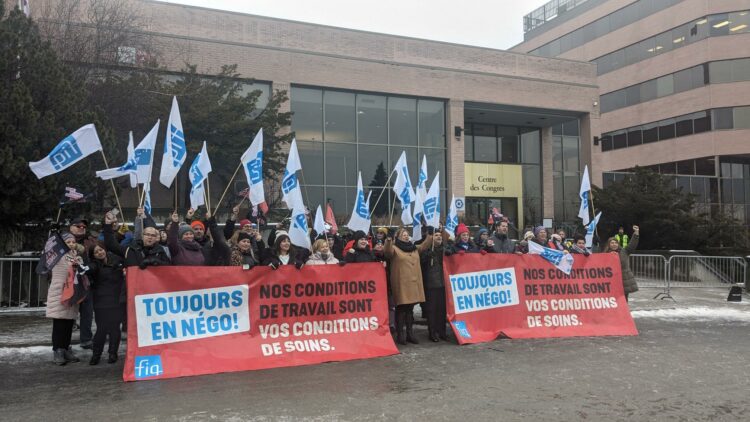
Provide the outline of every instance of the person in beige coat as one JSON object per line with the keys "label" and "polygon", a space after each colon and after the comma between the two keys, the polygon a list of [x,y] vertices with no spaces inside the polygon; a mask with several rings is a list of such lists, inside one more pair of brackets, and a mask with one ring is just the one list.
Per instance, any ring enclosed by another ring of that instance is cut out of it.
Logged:
{"label": "person in beige coat", "polygon": [[71,306],[61,303],[64,285],[69,275],[69,269],[74,265],[83,264],[82,257],[85,248],[76,242],[75,236],[66,232],[62,237],[70,251],[63,256],[50,272],[51,279],[47,295],[46,312],[46,317],[53,319],[52,338],[54,364],[63,365],[70,362],[79,362],[79,358],[74,354],[70,348],[73,327],[79,311],[78,304]]}
{"label": "person in beige coat", "polygon": [[431,248],[432,244],[432,236],[428,237],[424,242],[417,246],[411,240],[408,230],[402,227],[396,232],[395,240],[388,238],[385,243],[384,254],[389,263],[390,273],[390,284],[393,297],[396,304],[396,330],[398,343],[404,345],[408,342],[419,344],[413,333],[413,325],[414,319],[413,310],[414,304],[425,302],[425,298],[420,261],[420,253]]}

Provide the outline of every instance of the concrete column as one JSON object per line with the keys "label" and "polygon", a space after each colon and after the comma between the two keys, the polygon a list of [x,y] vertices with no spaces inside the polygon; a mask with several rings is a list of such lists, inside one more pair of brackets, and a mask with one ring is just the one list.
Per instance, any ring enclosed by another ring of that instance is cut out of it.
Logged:
{"label": "concrete column", "polygon": [[553,170],[552,131],[552,127],[545,127],[541,131],[542,172],[542,214],[543,218],[554,218],[554,200],[553,177]]}
{"label": "concrete column", "polygon": [[447,199],[449,202],[452,194],[458,197],[465,197],[464,160],[464,141],[463,130],[460,137],[455,137],[454,128],[457,126],[464,129],[464,101],[451,99],[447,102],[446,119],[447,168],[448,174],[445,179],[448,183],[448,188]]}

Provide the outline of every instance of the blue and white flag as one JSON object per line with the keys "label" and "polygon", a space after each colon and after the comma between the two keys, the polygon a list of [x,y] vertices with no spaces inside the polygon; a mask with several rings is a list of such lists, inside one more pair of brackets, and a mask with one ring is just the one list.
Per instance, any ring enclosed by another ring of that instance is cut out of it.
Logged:
{"label": "blue and white flag", "polygon": [[119,167],[102,170],[96,172],[96,176],[104,180],[111,179],[127,175],[134,174],[137,184],[141,184],[150,183],[154,152],[160,121],[157,120],[156,124],[136,147],[126,163]]}
{"label": "blue and white flag", "polygon": [[595,231],[601,216],[602,212],[600,211],[595,217],[593,221],[588,225],[585,237],[586,245],[587,248],[591,248],[593,245],[593,239]]}
{"label": "blue and white flag", "polygon": [[580,190],[579,195],[581,201],[579,210],[578,217],[582,219],[584,226],[588,225],[590,221],[589,202],[589,197],[591,188],[588,170],[588,166],[586,166],[582,177]]}
{"label": "blue and white flag", "polygon": [[63,171],[94,152],[101,151],[102,147],[95,128],[94,124],[89,124],[80,128],[72,134],[68,136],[58,143],[52,151],[44,158],[36,162],[30,162],[29,167],[38,179]]}
{"label": "blue and white flag", "polygon": [[440,216],[441,212],[440,199],[439,172],[437,172],[433,182],[432,182],[425,198],[423,207],[425,220],[427,225],[437,229],[440,225]]}
{"label": "blue and white flag", "polygon": [[394,169],[397,174],[396,180],[394,183],[393,190],[401,203],[402,209],[401,219],[403,224],[412,224],[413,220],[411,212],[411,204],[416,200],[415,195],[410,181],[406,156],[405,150],[403,151]]}
{"label": "blue and white flag", "polygon": [[300,207],[294,208],[292,212],[289,234],[291,243],[297,246],[311,249],[311,243],[308,231],[307,219],[304,206]]}
{"label": "blue and white flag", "polygon": [[319,204],[316,211],[313,227],[318,236],[322,234],[327,233],[326,225],[321,206]]}
{"label": "blue and white flag", "polygon": [[206,143],[204,140],[202,150],[195,158],[189,169],[189,176],[192,187],[190,193],[191,208],[196,209],[201,205],[205,205],[205,182],[207,179],[209,174],[212,170],[211,164],[208,156]]}
{"label": "blue and white flag", "polygon": [[415,197],[413,215],[414,215],[413,228],[413,232],[412,237],[414,241],[421,240],[422,236],[421,230],[422,226],[421,221],[424,214],[423,204],[427,193],[426,183],[428,178],[427,173],[427,169],[426,154],[423,158],[419,173],[419,178],[415,193]]}
{"label": "blue and white flag", "polygon": [[[134,160],[134,147],[133,134],[131,130],[129,133],[129,141],[127,149],[128,161]],[[135,172],[129,173],[130,185],[131,188],[137,188],[137,178]]]}
{"label": "blue and white flag", "polygon": [[150,182],[145,184],[144,185],[144,202],[143,207],[147,215],[152,215],[152,209],[150,193]]}
{"label": "blue and white flag", "polygon": [[261,128],[248,148],[243,154],[241,158],[242,166],[245,172],[247,181],[249,188],[249,200],[253,206],[255,206],[265,201],[264,195],[263,176],[263,168],[262,164],[263,158],[263,132]]}
{"label": "blue and white flag", "polygon": [[539,254],[543,258],[551,263],[565,274],[570,274],[574,261],[573,255],[568,253],[567,254],[562,251],[542,246],[533,241],[528,241],[529,254]]}
{"label": "blue and white flag", "polygon": [[459,223],[459,220],[454,196],[452,196],[451,203],[448,214],[446,218],[445,229],[448,233],[452,240],[455,236],[455,231]]}
{"label": "blue and white flag", "polygon": [[347,227],[352,231],[361,231],[368,233],[370,229],[371,219],[369,209],[370,197],[372,190],[365,200],[365,198],[361,176],[361,172],[358,173],[358,178],[356,198],[349,222],[347,223]]}
{"label": "blue and white flag", "polygon": [[291,145],[285,172],[282,181],[282,199],[286,204],[288,208],[293,210],[297,208],[304,211],[304,207],[301,190],[296,172],[302,169],[296,142],[294,138]]}
{"label": "blue and white flag", "polygon": [[175,95],[173,100],[167,127],[159,181],[169,189],[184,162],[186,161],[187,153],[186,143],[177,100]]}

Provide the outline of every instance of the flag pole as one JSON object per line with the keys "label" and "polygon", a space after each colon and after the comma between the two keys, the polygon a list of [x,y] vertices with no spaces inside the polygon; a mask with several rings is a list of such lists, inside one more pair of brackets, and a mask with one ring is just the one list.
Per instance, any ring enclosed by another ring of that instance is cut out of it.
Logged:
{"label": "flag pole", "polygon": [[390,182],[392,175],[395,171],[391,170],[393,171],[389,174],[388,180],[387,178],[384,188],[381,192],[377,199],[375,204],[372,208],[368,217],[368,219],[370,219],[379,202],[382,197],[383,193],[387,190],[389,182]]}
{"label": "flag pole", "polygon": [[[216,209],[214,209],[214,213],[217,211],[234,179],[236,176],[239,170],[242,166],[242,162],[240,162],[229,181],[225,189],[219,199],[217,203]],[[249,192],[248,190],[248,194],[249,196]]]}
{"label": "flag pole", "polygon": [[206,179],[206,189],[205,189],[207,205],[207,209],[210,213],[211,208],[210,197],[211,199],[210,190],[210,176],[207,176]]}
{"label": "flag pole", "polygon": [[390,210],[389,226],[389,230],[392,225],[392,220],[395,207],[396,199],[395,197],[394,200]]}
{"label": "flag pole", "polygon": [[[114,184],[113,179],[110,179],[110,183],[113,190],[113,191],[120,214],[123,218],[124,220],[124,216],[117,192]],[[106,168],[109,168],[108,162],[104,153],[102,149],[100,149],[101,154],[103,158],[105,165]]]}
{"label": "flag pole", "polygon": [[62,204],[59,205],[57,216],[56,219],[56,224],[58,224],[60,219],[62,207]]}

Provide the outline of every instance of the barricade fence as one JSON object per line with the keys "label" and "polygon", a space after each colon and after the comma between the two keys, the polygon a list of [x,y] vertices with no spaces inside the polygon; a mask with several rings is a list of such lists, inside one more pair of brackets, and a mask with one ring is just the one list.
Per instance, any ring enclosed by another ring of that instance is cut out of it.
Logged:
{"label": "barricade fence", "polygon": [[[631,269],[640,287],[662,289],[658,296],[671,298],[670,289],[674,287],[701,288],[724,287],[734,284],[746,283],[747,261],[742,257],[696,256],[690,255],[675,255],[668,258],[657,254],[631,254],[630,259]],[[17,258],[0,258],[0,309],[27,309],[42,308],[46,305],[46,301],[49,279],[47,275],[39,275],[34,271],[39,258]]]}
{"label": "barricade fence", "polygon": [[49,285],[49,279],[47,275],[38,275],[35,271],[39,258],[13,258],[0,258],[0,309],[10,309],[21,310],[26,309],[43,308],[46,304],[47,293]]}

